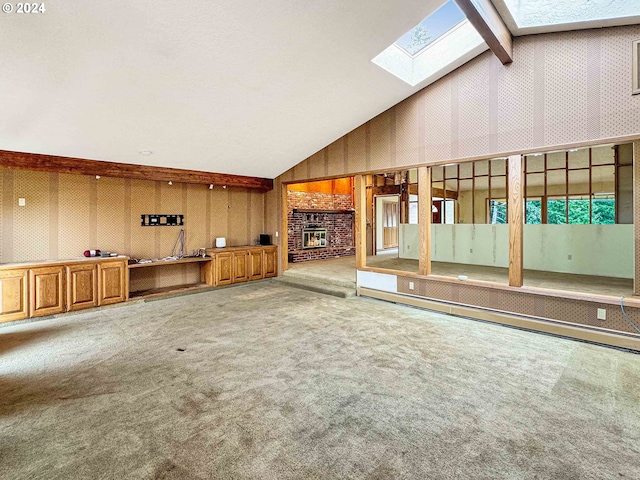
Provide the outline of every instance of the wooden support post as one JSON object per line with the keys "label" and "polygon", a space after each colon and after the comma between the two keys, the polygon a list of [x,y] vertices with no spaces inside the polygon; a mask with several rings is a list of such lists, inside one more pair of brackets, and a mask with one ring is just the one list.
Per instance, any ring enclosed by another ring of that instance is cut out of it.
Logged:
{"label": "wooden support post", "polygon": [[280,183],[281,191],[281,222],[280,241],[281,263],[281,268],[280,273],[282,273],[288,269],[288,194],[287,196],[288,189],[288,185]]}
{"label": "wooden support post", "polygon": [[634,295],[640,295],[640,141],[635,141],[633,144],[633,207],[634,229],[634,258],[635,262],[634,271]]}
{"label": "wooden support post", "polygon": [[523,286],[523,194],[522,189],[523,181],[522,158],[519,154],[508,157],[508,190],[509,194],[508,199],[509,245],[509,285],[519,287]]}
{"label": "wooden support post", "polygon": [[431,173],[431,168],[422,166],[418,168],[418,204],[419,226],[419,275],[429,275],[431,272],[431,235],[432,213]]}
{"label": "wooden support post", "polygon": [[366,192],[365,177],[362,175],[356,175],[354,179],[355,183],[355,232],[356,254],[356,268],[358,269],[366,266]]}
{"label": "wooden support post", "polygon": [[410,200],[409,187],[409,175],[408,171],[402,171],[400,177],[401,177],[400,194],[400,223],[405,224],[409,224],[409,204]]}

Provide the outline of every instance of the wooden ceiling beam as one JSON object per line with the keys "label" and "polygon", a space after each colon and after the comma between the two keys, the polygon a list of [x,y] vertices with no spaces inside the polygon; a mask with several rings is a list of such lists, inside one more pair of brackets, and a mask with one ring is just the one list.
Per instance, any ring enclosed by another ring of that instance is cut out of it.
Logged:
{"label": "wooden ceiling beam", "polygon": [[492,51],[500,60],[503,64],[507,64],[513,61],[512,35],[493,4],[490,0],[454,0],[470,22],[482,37]]}
{"label": "wooden ceiling beam", "polygon": [[200,184],[211,184],[218,186],[238,187],[258,190],[264,192],[273,190],[273,179],[189,170],[101,161],[28,153],[0,150],[0,167],[15,169],[86,175],[158,181],[167,181]]}

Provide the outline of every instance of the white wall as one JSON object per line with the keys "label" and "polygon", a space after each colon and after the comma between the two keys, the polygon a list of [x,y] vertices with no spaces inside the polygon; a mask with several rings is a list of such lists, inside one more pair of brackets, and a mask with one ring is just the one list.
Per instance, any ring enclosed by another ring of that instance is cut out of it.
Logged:
{"label": "white wall", "polygon": [[625,224],[615,225],[524,225],[524,268],[528,269],[625,278],[634,278],[634,225]]}
{"label": "white wall", "polygon": [[[633,254],[634,248],[634,238],[633,225],[524,225],[524,269],[626,278],[633,278],[634,266]],[[467,225],[432,225],[432,260],[435,261],[504,267],[508,267],[508,225],[489,225],[485,224]],[[399,258],[418,259],[418,237],[419,233],[417,225],[400,225],[399,236],[400,245]]]}

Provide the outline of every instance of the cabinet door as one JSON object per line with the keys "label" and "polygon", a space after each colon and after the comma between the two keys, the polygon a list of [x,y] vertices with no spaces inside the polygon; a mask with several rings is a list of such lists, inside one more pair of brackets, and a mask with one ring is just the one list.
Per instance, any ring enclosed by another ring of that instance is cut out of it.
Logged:
{"label": "cabinet door", "polygon": [[98,306],[98,275],[97,264],[82,264],[78,265],[66,266],[67,274],[67,310],[70,311],[94,307]]}
{"label": "cabinet door", "polygon": [[265,249],[264,256],[264,277],[266,278],[275,277],[277,274],[277,249],[273,248],[268,248],[270,249]]}
{"label": "cabinet door", "polygon": [[128,270],[124,261],[105,261],[98,264],[99,279],[98,279],[99,305],[105,305],[127,301],[128,295]]}
{"label": "cabinet door", "polygon": [[0,271],[0,322],[10,321],[28,318],[28,291],[27,287],[28,273],[28,269],[5,270]]}
{"label": "cabinet door", "polygon": [[50,267],[39,267],[30,270],[29,278],[30,288],[30,313],[32,317],[61,313],[65,310],[64,295],[64,266],[59,265]]}
{"label": "cabinet door", "polygon": [[231,284],[233,281],[233,256],[231,252],[227,253],[220,253],[216,254],[215,260],[216,264],[215,270],[216,280],[216,286],[222,286]]}
{"label": "cabinet door", "polygon": [[249,280],[256,280],[264,278],[264,249],[253,249],[249,251],[249,261],[248,265],[249,269]]}
{"label": "cabinet door", "polygon": [[233,283],[237,283],[244,282],[248,280],[248,251],[239,251],[233,253]]}

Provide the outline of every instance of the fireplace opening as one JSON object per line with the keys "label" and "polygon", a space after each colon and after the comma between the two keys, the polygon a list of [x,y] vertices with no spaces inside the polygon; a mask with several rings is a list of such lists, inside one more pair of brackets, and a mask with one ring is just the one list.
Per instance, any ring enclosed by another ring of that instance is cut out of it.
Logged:
{"label": "fireplace opening", "polygon": [[319,248],[323,248],[327,247],[327,228],[303,228],[303,243],[302,245],[303,249]]}

